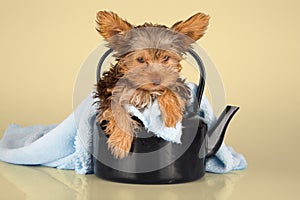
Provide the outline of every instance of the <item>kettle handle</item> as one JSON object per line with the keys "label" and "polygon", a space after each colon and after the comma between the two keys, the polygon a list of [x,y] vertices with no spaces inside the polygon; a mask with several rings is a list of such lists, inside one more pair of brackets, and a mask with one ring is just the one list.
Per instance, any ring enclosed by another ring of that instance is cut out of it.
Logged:
{"label": "kettle handle", "polygon": [[188,52],[191,56],[192,54],[192,56],[196,62],[197,63],[200,74],[200,77],[196,93],[196,99],[193,106],[193,111],[194,113],[198,113],[200,109],[201,100],[202,98],[205,86],[206,73],[204,65],[201,59],[197,53],[193,50],[190,48],[189,47]]}

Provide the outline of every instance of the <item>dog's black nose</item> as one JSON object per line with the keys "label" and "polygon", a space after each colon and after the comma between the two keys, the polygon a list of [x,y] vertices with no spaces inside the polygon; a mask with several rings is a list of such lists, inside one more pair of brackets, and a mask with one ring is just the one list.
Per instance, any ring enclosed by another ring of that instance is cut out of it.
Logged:
{"label": "dog's black nose", "polygon": [[153,86],[154,85],[160,85],[161,81],[162,80],[158,78],[156,79],[152,79]]}

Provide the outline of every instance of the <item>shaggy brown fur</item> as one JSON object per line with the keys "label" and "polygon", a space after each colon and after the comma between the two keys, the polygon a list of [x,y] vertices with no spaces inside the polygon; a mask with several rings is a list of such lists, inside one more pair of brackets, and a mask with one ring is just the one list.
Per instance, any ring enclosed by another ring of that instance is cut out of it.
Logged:
{"label": "shaggy brown fur", "polygon": [[97,117],[97,122],[105,125],[105,132],[109,137],[108,142],[108,146],[116,158],[123,158],[128,155],[135,132],[139,127],[139,125],[126,110],[126,105],[130,104],[139,109],[144,109],[157,99],[161,112],[162,119],[166,127],[175,127],[177,123],[181,121],[187,100],[190,98],[190,91],[179,74],[182,67],[180,63],[182,56],[192,43],[202,37],[207,27],[209,18],[206,14],[199,13],[184,21],[177,22],[170,29],[162,25],[155,25],[148,23],[135,27],[112,12],[101,11],[97,13],[98,32],[106,39],[109,47],[114,48],[117,64],[113,66],[107,71],[103,73],[102,77],[97,84],[97,92],[95,96],[99,98],[99,113]]}

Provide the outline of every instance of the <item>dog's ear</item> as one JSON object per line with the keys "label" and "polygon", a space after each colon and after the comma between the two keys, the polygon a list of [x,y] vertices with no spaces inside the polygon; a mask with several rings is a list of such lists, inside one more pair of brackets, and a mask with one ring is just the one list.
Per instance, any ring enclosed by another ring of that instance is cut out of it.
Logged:
{"label": "dog's ear", "polygon": [[174,24],[171,28],[173,30],[188,36],[194,40],[195,41],[196,41],[201,38],[204,34],[208,26],[209,18],[209,16],[205,14],[201,13],[197,13],[188,19],[184,21],[180,21]]}
{"label": "dog's ear", "polygon": [[133,26],[125,20],[124,20],[117,15],[116,13],[104,11],[99,11],[98,14],[97,12],[96,21],[98,25],[97,30],[104,38],[105,39],[107,39],[117,34],[125,32],[131,29],[132,29]]}

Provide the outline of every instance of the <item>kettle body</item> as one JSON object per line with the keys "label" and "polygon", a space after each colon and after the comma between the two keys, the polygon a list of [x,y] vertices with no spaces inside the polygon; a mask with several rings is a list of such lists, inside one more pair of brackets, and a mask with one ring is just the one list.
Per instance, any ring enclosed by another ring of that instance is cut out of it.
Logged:
{"label": "kettle body", "polygon": [[207,125],[201,117],[195,115],[195,116],[183,119],[182,123],[184,128],[182,130],[181,144],[173,143],[157,137],[152,133],[146,131],[143,127],[137,134],[133,141],[131,150],[127,158],[120,159],[116,159],[107,148],[107,138],[101,126],[97,126],[100,133],[94,139],[94,149],[96,150],[94,153],[94,171],[95,175],[101,178],[112,181],[128,183],[147,184],[164,184],[188,182],[201,178],[205,173],[205,157],[201,156],[206,152],[200,152],[201,148],[205,151],[207,143],[206,139],[207,129]]}
{"label": "kettle body", "polygon": [[173,143],[157,137],[152,133],[146,131],[143,127],[137,134],[133,141],[131,150],[127,158],[120,159],[116,159],[108,149],[107,142],[107,138],[101,126],[97,124],[98,134],[94,135],[94,172],[96,176],[108,180],[117,182],[143,184],[166,184],[190,182],[201,178],[205,173],[205,160],[216,153],[222,144],[227,127],[230,121],[239,108],[234,106],[227,106],[222,113],[212,128],[208,131],[204,119],[197,115],[194,115],[183,119],[182,123],[183,127],[182,131],[181,144]]}
{"label": "kettle body", "polygon": [[[104,132],[102,125],[94,123],[98,132],[94,135],[93,142],[93,152],[94,172],[96,176],[108,180],[117,182],[143,184],[165,184],[189,182],[201,178],[205,173],[205,160],[216,153],[222,144],[227,127],[232,118],[239,108],[236,106],[227,106],[217,120],[209,130],[208,129],[204,119],[198,115],[201,100],[205,83],[205,69],[201,60],[197,53],[190,48],[188,52],[195,60],[199,69],[200,77],[196,94],[196,98],[190,112],[185,115],[182,121],[182,129],[181,144],[170,142],[158,137],[154,133],[148,132],[143,126],[136,134],[132,143],[130,152],[127,157],[120,159],[114,157],[109,150],[107,142],[108,137]],[[105,59],[114,50],[110,49],[100,58],[97,70],[97,81],[100,77],[101,67]]]}

